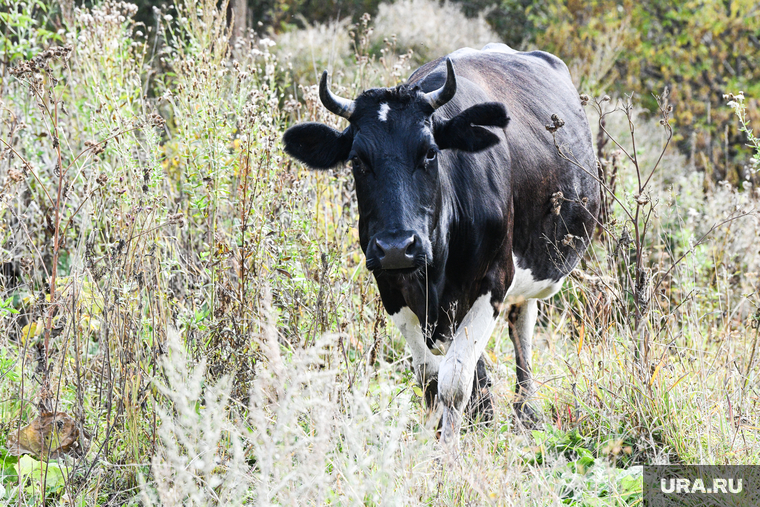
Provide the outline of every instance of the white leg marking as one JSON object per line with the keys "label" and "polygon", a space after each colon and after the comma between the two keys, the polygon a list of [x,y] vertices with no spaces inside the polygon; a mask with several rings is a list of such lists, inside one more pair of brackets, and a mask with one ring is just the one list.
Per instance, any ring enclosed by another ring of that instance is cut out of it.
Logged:
{"label": "white leg marking", "polygon": [[495,326],[494,309],[491,303],[491,292],[477,299],[457,330],[445,357],[440,365],[438,385],[439,389],[439,397],[448,407],[460,412],[469,400],[471,394],[473,378],[478,358],[483,352]]}
{"label": "white leg marking", "polygon": [[403,307],[398,313],[391,315],[391,319],[404,337],[411,349],[413,361],[413,367],[418,379],[423,386],[427,382],[425,381],[435,377],[438,373],[441,360],[441,356],[436,356],[428,349],[424,335],[418,318],[408,307]]}
{"label": "white leg marking", "polygon": [[545,280],[538,280],[534,278],[531,270],[522,268],[519,265],[518,259],[513,253],[513,260],[515,267],[515,273],[514,278],[507,292],[507,301],[514,300],[521,298],[526,299],[541,299],[551,297],[559,291],[564,281],[565,277],[557,281],[549,279]]}
{"label": "white leg marking", "polygon": [[517,378],[515,408],[520,419],[534,419],[535,411],[530,402],[536,391],[534,386],[531,368],[532,352],[532,340],[538,312],[536,299],[530,299],[519,305],[519,313],[510,336],[514,345],[516,361],[516,374]]}
{"label": "white leg marking", "polygon": [[[514,325],[515,336],[513,337],[513,341],[516,355],[521,357],[527,367],[527,371],[523,372],[518,371],[517,379],[518,383],[528,382],[520,388],[525,388],[527,392],[521,394],[528,396],[533,394],[533,389],[530,362],[532,358],[532,340],[537,319],[537,299],[530,299],[522,304],[519,315]],[[517,359],[517,366],[518,370],[522,367],[519,357]]]}
{"label": "white leg marking", "polygon": [[457,449],[462,412],[471,395],[475,370],[478,359],[485,349],[496,322],[490,292],[477,299],[456,331],[445,357],[441,363],[438,376],[438,394],[443,406],[442,429],[441,438],[445,446]]}
{"label": "white leg marking", "polygon": [[380,121],[383,122],[387,121],[387,115],[390,109],[389,105],[386,103],[382,103],[380,106],[379,112],[378,116]]}
{"label": "white leg marking", "polygon": [[527,341],[527,348],[524,348],[528,354],[527,358],[530,358],[531,343],[537,318],[537,299],[530,299],[525,303],[525,307],[521,311],[515,324],[515,329],[522,342]]}

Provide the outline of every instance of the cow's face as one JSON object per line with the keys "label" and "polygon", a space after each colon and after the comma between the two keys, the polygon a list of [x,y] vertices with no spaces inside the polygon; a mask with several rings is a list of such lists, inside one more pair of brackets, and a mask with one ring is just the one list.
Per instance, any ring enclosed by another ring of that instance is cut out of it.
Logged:
{"label": "cow's face", "polygon": [[368,269],[404,272],[417,270],[432,259],[431,233],[434,229],[441,211],[438,166],[439,149],[434,138],[431,117],[433,109],[420,98],[420,93],[403,89],[375,90],[365,93],[357,99],[356,119],[352,119],[353,141],[347,157],[351,165],[355,180],[360,219],[359,228],[361,245],[366,255]]}
{"label": "cow's face", "polygon": [[341,133],[323,124],[307,123],[293,127],[284,134],[285,151],[315,169],[325,169],[346,161],[350,162],[355,179],[360,219],[359,228],[361,245],[366,255],[368,270],[399,274],[413,272],[431,262],[436,249],[434,232],[442,215],[442,173],[447,168],[439,162],[442,150],[455,149],[471,152],[483,150],[498,143],[499,137],[478,125],[505,127],[508,120],[503,104],[486,103],[473,106],[448,121],[435,118],[434,111],[453,97],[456,91],[456,79],[451,62],[447,61],[448,74],[445,84],[440,89],[427,93],[403,85],[392,89],[376,89],[365,91],[354,102],[334,96],[327,86],[325,73],[320,84],[320,98],[327,109],[348,119],[351,125]]}

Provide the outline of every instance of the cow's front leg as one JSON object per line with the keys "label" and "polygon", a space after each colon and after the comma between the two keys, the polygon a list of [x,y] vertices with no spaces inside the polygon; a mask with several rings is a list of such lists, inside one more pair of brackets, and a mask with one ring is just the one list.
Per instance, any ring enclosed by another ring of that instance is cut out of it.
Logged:
{"label": "cow's front leg", "polygon": [[407,307],[403,307],[398,313],[391,315],[391,319],[404,337],[411,348],[413,368],[420,386],[423,390],[428,409],[433,409],[437,392],[437,379],[442,356],[435,355],[429,350],[418,317]]}
{"label": "cow's front leg", "polygon": [[471,395],[477,362],[484,350],[494,328],[498,314],[491,302],[491,293],[489,292],[477,299],[457,329],[446,355],[440,365],[438,377],[438,389],[439,399],[443,406],[441,437],[444,444],[457,446],[463,410]]}

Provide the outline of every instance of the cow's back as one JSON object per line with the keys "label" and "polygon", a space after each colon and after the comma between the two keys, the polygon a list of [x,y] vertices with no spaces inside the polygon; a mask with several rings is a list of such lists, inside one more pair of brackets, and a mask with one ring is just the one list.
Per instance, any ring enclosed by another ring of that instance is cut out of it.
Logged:
{"label": "cow's back", "polygon": [[[503,44],[489,44],[483,50],[461,49],[447,56],[453,61],[457,76],[458,92],[440,113],[449,117],[470,106],[486,100],[501,102],[507,106],[510,122],[504,132],[506,148],[504,169],[510,173],[514,215],[513,249],[523,268],[530,269],[536,278],[559,280],[573,268],[584,251],[598,215],[600,191],[596,176],[596,163],[589,125],[566,65],[556,56],[541,51],[518,52]],[[445,79],[445,57],[422,66],[410,77],[409,82],[420,85],[424,91],[440,86]],[[559,155],[552,133],[545,128],[552,122],[552,115],[556,115],[566,123],[556,134],[556,140],[562,150],[573,162],[566,161]],[[560,205],[559,214],[552,212],[552,195]],[[491,148],[497,156],[504,146]]]}

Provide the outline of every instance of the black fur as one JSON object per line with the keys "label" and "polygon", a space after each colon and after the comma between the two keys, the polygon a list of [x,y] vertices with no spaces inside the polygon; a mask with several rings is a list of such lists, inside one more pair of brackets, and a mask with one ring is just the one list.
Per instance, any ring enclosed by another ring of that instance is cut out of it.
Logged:
{"label": "black fur", "polygon": [[351,147],[353,139],[349,128],[341,132],[322,124],[309,122],[295,126],[287,130],[283,137],[284,151],[313,169],[329,169],[347,160]]}
{"label": "black fur", "polygon": [[489,424],[493,419],[494,413],[492,396],[489,389],[492,385],[491,381],[488,377],[484,359],[480,357],[477,363],[476,370],[473,380],[473,387],[470,399],[466,408],[465,413],[473,423],[478,423]]}
{"label": "black fur", "polygon": [[476,152],[484,150],[499,143],[500,138],[482,126],[506,128],[509,122],[506,107],[500,103],[490,102],[475,105],[463,111],[453,118],[446,121],[440,121],[435,125],[434,136],[439,149],[455,149],[467,152]]}

